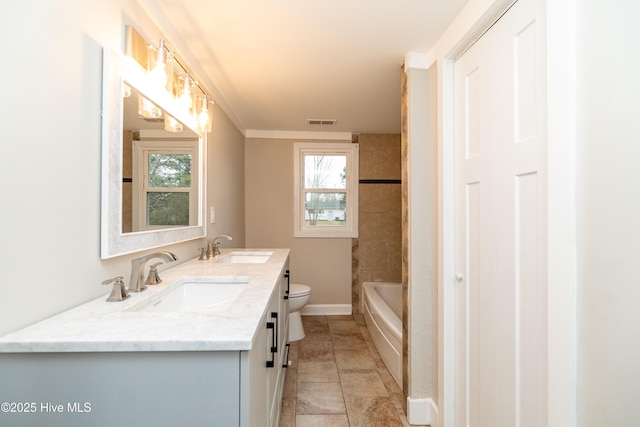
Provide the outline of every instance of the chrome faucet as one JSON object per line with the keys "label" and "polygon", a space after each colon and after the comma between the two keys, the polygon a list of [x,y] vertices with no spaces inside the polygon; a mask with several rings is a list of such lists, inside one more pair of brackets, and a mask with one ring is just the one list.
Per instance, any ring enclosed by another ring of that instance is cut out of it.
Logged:
{"label": "chrome faucet", "polygon": [[221,234],[212,239],[211,243],[212,247],[212,252],[213,257],[214,257],[221,254],[219,247],[220,242],[218,242],[219,239],[224,238],[230,241],[233,240],[232,236],[231,236],[227,234]]}
{"label": "chrome faucet", "polygon": [[159,258],[167,262],[172,262],[178,259],[173,253],[164,251],[162,252],[157,252],[132,260],[132,265],[131,276],[128,289],[131,292],[141,292],[148,288],[147,287],[144,281],[144,268],[148,260],[155,258]]}

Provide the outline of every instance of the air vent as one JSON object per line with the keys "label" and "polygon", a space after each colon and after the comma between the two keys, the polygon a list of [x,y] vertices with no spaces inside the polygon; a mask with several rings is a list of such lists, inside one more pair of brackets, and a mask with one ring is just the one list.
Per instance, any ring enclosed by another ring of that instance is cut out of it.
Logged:
{"label": "air vent", "polygon": [[307,124],[310,125],[334,125],[338,122],[337,121],[336,119],[307,119]]}
{"label": "air vent", "polygon": [[141,119],[149,123],[162,123],[164,122],[164,118],[149,118],[140,116]]}

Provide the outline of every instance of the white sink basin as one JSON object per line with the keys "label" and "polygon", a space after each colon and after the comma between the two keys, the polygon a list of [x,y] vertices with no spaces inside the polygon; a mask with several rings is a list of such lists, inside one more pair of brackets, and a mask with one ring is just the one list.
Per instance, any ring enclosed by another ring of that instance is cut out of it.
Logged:
{"label": "white sink basin", "polygon": [[273,252],[267,251],[262,252],[250,251],[235,251],[227,254],[219,259],[219,262],[225,263],[265,263],[269,259]]}
{"label": "white sink basin", "polygon": [[235,278],[219,278],[202,282],[185,282],[159,299],[151,303],[146,305],[138,310],[142,312],[221,312],[229,308],[238,296],[245,288],[251,278],[243,277]]}

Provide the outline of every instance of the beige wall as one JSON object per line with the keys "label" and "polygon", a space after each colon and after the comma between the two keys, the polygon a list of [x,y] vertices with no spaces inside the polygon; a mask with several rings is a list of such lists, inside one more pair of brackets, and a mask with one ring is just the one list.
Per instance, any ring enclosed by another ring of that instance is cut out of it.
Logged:
{"label": "beige wall", "polygon": [[[245,179],[244,158],[245,152],[244,137],[220,108],[214,109],[212,133],[210,133],[207,157],[207,204],[206,215],[208,227],[207,234],[210,238],[220,234],[228,234],[233,237],[233,241],[229,242],[225,240],[221,241],[221,247],[245,247],[245,199],[244,195]],[[215,224],[209,224],[210,207],[215,207]]]}
{"label": "beige wall", "polygon": [[[107,293],[109,289],[100,285],[102,280],[120,275],[129,277],[131,259],[152,251],[100,260],[100,205],[102,58],[103,46],[119,49],[123,44],[123,25],[133,24],[150,37],[158,37],[159,33],[134,0],[95,0],[90,2],[33,0],[3,5],[0,15],[0,38],[4,55],[11,65],[0,68],[0,81],[13,83],[5,85],[0,110],[3,123],[11,123],[0,130],[0,140],[7,160],[0,169],[0,180],[5,184],[1,193],[0,257],[3,261],[0,286],[0,336]],[[221,213],[220,222],[209,228],[209,234],[224,230],[237,237],[236,243],[243,244],[244,222],[242,180],[243,170],[243,138],[221,111],[216,110],[209,155],[214,171],[207,191]],[[163,247],[177,254],[181,261],[197,255],[197,248],[203,245],[203,239]],[[183,55],[188,63],[192,62],[188,55]]]}
{"label": "beige wall", "polygon": [[245,143],[245,185],[246,247],[274,247],[291,249],[290,265],[292,282],[305,284],[311,286],[312,294],[309,304],[351,304],[351,238],[322,239],[318,238],[293,238],[293,148],[294,140],[261,139],[247,139]]}

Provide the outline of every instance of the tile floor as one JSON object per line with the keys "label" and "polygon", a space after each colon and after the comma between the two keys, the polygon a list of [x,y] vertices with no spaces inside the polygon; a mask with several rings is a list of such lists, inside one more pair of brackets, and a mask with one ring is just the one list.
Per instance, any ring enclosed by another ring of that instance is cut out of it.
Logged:
{"label": "tile floor", "polygon": [[401,427],[409,425],[402,407],[403,397],[402,392],[386,368],[369,336],[362,315],[348,316],[302,316],[306,337],[302,340],[291,343],[290,358],[292,364],[287,373],[284,391],[280,427],[307,427],[311,426],[334,427],[362,426]]}

